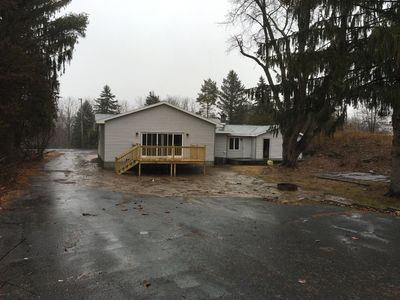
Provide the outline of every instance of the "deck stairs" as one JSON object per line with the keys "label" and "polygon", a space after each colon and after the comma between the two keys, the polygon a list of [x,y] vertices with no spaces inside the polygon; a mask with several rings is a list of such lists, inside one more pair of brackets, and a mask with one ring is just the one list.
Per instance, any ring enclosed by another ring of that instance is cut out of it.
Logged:
{"label": "deck stairs", "polygon": [[116,174],[121,175],[129,170],[139,164],[140,160],[140,145],[137,145],[128,150],[118,157],[116,157],[115,164],[115,170]]}

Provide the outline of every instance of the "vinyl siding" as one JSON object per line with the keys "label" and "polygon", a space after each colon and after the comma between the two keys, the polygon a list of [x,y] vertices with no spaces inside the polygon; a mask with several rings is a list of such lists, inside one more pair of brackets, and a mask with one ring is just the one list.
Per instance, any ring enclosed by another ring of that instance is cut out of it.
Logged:
{"label": "vinyl siding", "polygon": [[227,158],[251,158],[252,146],[252,142],[250,137],[239,137],[240,140],[239,145],[239,149],[237,150],[230,150],[229,147],[229,141],[230,137],[228,137],[226,143],[227,141]]}
{"label": "vinyl siding", "polygon": [[202,120],[180,111],[166,105],[162,105],[111,120],[105,123],[105,162],[114,162],[116,156],[127,150],[135,144],[141,144],[141,133],[173,133],[182,134],[184,146],[195,145],[199,145],[206,146],[206,160],[213,163],[214,159],[215,125]]}
{"label": "vinyl siding", "polygon": [[253,138],[251,137],[245,137],[240,141],[242,141],[243,151],[243,158],[252,158],[252,142]]}
{"label": "vinyl siding", "polygon": [[215,141],[215,156],[221,158],[226,158],[227,156],[227,146],[228,148],[227,139],[227,135],[225,134],[216,134]]}
{"label": "vinyl siding", "polygon": [[105,137],[104,126],[102,123],[98,128],[98,134],[99,138],[98,143],[98,156],[102,159],[100,160],[104,161],[105,155],[104,149]]}
{"label": "vinyl siding", "polygon": [[271,160],[281,160],[282,158],[282,136],[279,132],[278,136],[274,136],[274,135],[270,133],[266,133],[257,137],[256,142],[256,159],[258,160],[262,160],[263,158],[263,140],[266,139],[270,139],[270,151],[269,155]]}

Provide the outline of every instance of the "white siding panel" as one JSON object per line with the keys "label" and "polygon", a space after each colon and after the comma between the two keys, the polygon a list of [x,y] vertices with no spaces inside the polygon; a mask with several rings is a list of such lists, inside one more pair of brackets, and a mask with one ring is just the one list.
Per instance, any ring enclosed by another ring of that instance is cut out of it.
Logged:
{"label": "white siding panel", "polygon": [[228,144],[227,139],[227,135],[223,134],[216,134],[215,141],[215,155],[216,157],[225,158],[227,157],[227,150]]}
{"label": "white siding panel", "polygon": [[227,141],[227,158],[233,158],[231,159],[238,158],[243,158],[243,144],[242,140],[243,140],[240,136],[239,139],[240,137],[239,148],[240,149],[234,150],[229,149],[230,138],[232,137],[228,136]]}
{"label": "white siding panel", "polygon": [[99,135],[98,142],[98,156],[104,161],[105,156],[103,155],[105,154],[104,152],[105,148],[104,150],[105,137],[104,126],[102,123],[98,128],[98,137]]}
{"label": "white siding panel", "polygon": [[206,160],[210,162],[214,162],[215,125],[199,119],[190,115],[165,105],[162,105],[108,121],[105,125],[105,162],[114,162],[116,156],[127,150],[135,144],[141,144],[141,133],[181,133],[183,136],[183,145],[187,146],[192,145],[199,145],[206,146]]}
{"label": "white siding panel", "polygon": [[243,158],[252,158],[252,139],[254,138],[249,137],[245,137],[242,139],[243,153]]}
{"label": "white siding panel", "polygon": [[269,155],[271,160],[281,160],[282,158],[282,136],[279,132],[278,136],[274,136],[274,135],[270,133],[266,133],[257,137],[256,146],[256,159],[260,160],[263,159],[263,140],[266,139],[270,139],[270,153]]}
{"label": "white siding panel", "polygon": [[240,158],[253,158],[252,156],[253,148],[253,144],[252,139],[254,138],[248,137],[239,137],[240,139],[240,145],[238,150],[230,150],[229,147],[229,136],[226,141],[227,153],[227,158],[233,158],[231,159]]}

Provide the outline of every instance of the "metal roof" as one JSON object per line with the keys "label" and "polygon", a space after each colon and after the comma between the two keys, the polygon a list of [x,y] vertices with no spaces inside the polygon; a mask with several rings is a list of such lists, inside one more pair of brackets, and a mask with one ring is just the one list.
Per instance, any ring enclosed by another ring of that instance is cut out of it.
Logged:
{"label": "metal roof", "polygon": [[104,120],[112,117],[116,115],[110,114],[95,114],[95,120],[97,124],[104,124]]}
{"label": "metal roof", "polygon": [[165,105],[192,116],[204,121],[210,123],[214,125],[218,125],[217,123],[211,120],[205,118],[201,116],[187,111],[181,108],[171,104],[167,102],[161,101],[161,102],[151,105],[140,108],[132,111],[117,115],[112,115],[111,117],[97,121],[96,119],[96,124],[105,124],[105,122],[108,122],[113,120],[119,118],[136,113],[142,111],[157,107],[163,105]]}
{"label": "metal roof", "polygon": [[226,134],[232,136],[252,137],[256,137],[260,135],[264,134],[270,130],[271,130],[271,126],[249,125],[225,125],[224,127],[216,131],[217,134]]}

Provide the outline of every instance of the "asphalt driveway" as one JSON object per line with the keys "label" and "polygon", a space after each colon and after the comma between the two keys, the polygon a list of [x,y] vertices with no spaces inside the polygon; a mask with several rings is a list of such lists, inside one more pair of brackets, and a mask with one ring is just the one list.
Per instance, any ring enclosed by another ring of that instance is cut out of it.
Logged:
{"label": "asphalt driveway", "polygon": [[80,166],[78,157],[85,152],[71,151],[44,166],[44,175],[35,179],[29,191],[13,203],[11,207],[0,210],[0,299],[254,299],[400,299],[400,218],[317,205],[291,206],[277,205],[257,199],[226,197],[170,197],[142,196],[86,186],[74,174]]}

